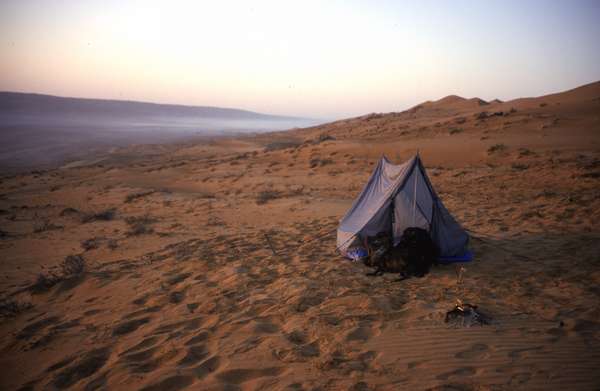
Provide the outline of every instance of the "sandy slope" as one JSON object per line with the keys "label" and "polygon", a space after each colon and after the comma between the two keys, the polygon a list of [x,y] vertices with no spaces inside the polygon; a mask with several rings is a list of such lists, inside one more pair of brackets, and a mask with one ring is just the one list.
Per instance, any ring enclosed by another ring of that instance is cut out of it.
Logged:
{"label": "sandy slope", "polygon": [[[1,389],[225,389],[338,390],[396,389],[501,390],[594,389],[599,387],[600,341],[600,191],[600,83],[564,93],[540,98],[490,104],[454,97],[426,103],[403,113],[377,114],[298,131],[200,144],[143,146],[117,151],[100,161],[62,169],[2,178],[0,203],[0,285],[4,298],[0,337]],[[448,208],[464,226],[478,233],[471,243],[477,259],[466,267],[463,284],[458,284],[455,267],[437,267],[426,278],[395,282],[396,276],[366,277],[367,268],[342,259],[336,253],[333,231],[383,153],[397,162],[408,158],[419,148],[433,182]],[[451,328],[442,320],[457,298],[477,304],[496,320],[490,327]],[[87,266],[85,274],[63,277],[49,289],[31,290],[39,273],[58,272],[66,255],[82,254]],[[114,207],[105,220],[89,217]],[[336,139],[313,142],[324,134]]]}

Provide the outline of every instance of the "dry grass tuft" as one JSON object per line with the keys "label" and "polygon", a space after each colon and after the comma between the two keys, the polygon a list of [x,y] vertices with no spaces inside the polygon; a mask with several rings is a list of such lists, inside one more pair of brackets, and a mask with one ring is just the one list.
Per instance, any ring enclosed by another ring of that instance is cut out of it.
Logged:
{"label": "dry grass tuft", "polygon": [[487,152],[489,153],[487,154],[492,154],[494,153],[503,151],[507,149],[507,146],[503,144],[499,143],[500,144],[495,144],[488,148]]}
{"label": "dry grass tuft", "polygon": [[60,274],[52,271],[45,273],[40,273],[37,278],[36,282],[31,285],[28,289],[33,293],[43,293],[47,291],[57,284],[66,279],[82,275],[86,270],[86,260],[80,255],[68,255],[60,265]]}
{"label": "dry grass tuft", "polygon": [[70,255],[65,258],[61,265],[62,276],[65,277],[77,276],[85,272],[86,268],[86,262],[82,255]]}
{"label": "dry grass tuft", "polygon": [[38,222],[34,223],[33,233],[38,233],[45,232],[47,231],[60,229],[64,228],[63,226],[54,224],[48,219],[44,219],[40,222]]}
{"label": "dry grass tuft", "polygon": [[147,196],[152,194],[156,192],[155,190],[149,190],[147,191],[142,191],[129,194],[125,197],[125,203],[130,203],[136,200]]}
{"label": "dry grass tuft", "polygon": [[129,236],[136,236],[140,235],[153,233],[154,231],[153,227],[150,225],[156,222],[156,219],[147,214],[142,216],[130,216],[125,219],[126,223],[130,226],[130,231],[126,234]]}
{"label": "dry grass tuft", "polygon": [[33,307],[32,303],[25,301],[21,301],[11,298],[9,299],[5,299],[0,301],[0,317],[12,317],[16,316],[25,311]]}
{"label": "dry grass tuft", "polygon": [[268,152],[286,149],[291,148],[296,148],[303,144],[301,143],[303,142],[296,140],[284,140],[280,141],[275,141],[270,143],[265,146],[264,151],[264,152]]}
{"label": "dry grass tuft", "polygon": [[87,223],[95,221],[110,221],[114,219],[116,215],[116,208],[110,208],[105,210],[98,212],[85,213],[81,219],[82,223]]}
{"label": "dry grass tuft", "polygon": [[278,191],[272,190],[266,190],[260,192],[257,197],[256,202],[258,205],[262,205],[272,200],[280,198],[282,194]]}

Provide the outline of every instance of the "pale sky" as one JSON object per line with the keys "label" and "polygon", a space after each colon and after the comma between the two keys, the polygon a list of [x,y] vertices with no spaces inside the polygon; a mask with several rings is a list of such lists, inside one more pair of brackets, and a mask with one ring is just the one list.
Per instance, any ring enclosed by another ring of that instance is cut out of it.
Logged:
{"label": "pale sky", "polygon": [[600,79],[600,1],[385,1],[188,1],[13,1],[1,0],[0,5],[0,90],[45,93],[63,96],[136,100],[164,103],[233,107],[268,113],[331,119],[377,112],[399,111],[424,101],[454,94],[469,97],[510,99],[562,91]]}

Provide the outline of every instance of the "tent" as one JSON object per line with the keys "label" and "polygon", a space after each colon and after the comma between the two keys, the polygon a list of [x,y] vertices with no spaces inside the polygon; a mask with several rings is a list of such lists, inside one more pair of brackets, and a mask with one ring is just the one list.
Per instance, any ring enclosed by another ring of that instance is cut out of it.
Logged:
{"label": "tent", "polygon": [[441,257],[459,257],[466,253],[469,236],[450,214],[436,193],[427,175],[419,155],[418,154],[401,165],[394,165],[383,155],[365,187],[341,221],[337,233],[337,247],[344,256],[355,243],[363,243],[364,238],[384,231],[393,233],[394,244],[398,243],[405,229],[409,227],[418,227],[428,230],[433,240],[438,245]]}

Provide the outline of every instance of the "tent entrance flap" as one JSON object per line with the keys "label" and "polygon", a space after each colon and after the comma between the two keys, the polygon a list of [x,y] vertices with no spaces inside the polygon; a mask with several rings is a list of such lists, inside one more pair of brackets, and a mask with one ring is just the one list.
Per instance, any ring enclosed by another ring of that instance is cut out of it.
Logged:
{"label": "tent entrance flap", "polygon": [[407,227],[418,227],[428,230],[443,256],[454,256],[463,254],[467,250],[468,235],[449,213],[435,193],[418,154],[417,155],[402,165],[393,165],[383,156],[360,195],[341,221],[338,230],[338,248],[344,256],[351,242],[350,237],[358,237],[360,243],[367,236],[372,236],[385,231],[393,233],[394,242],[398,242]]}

